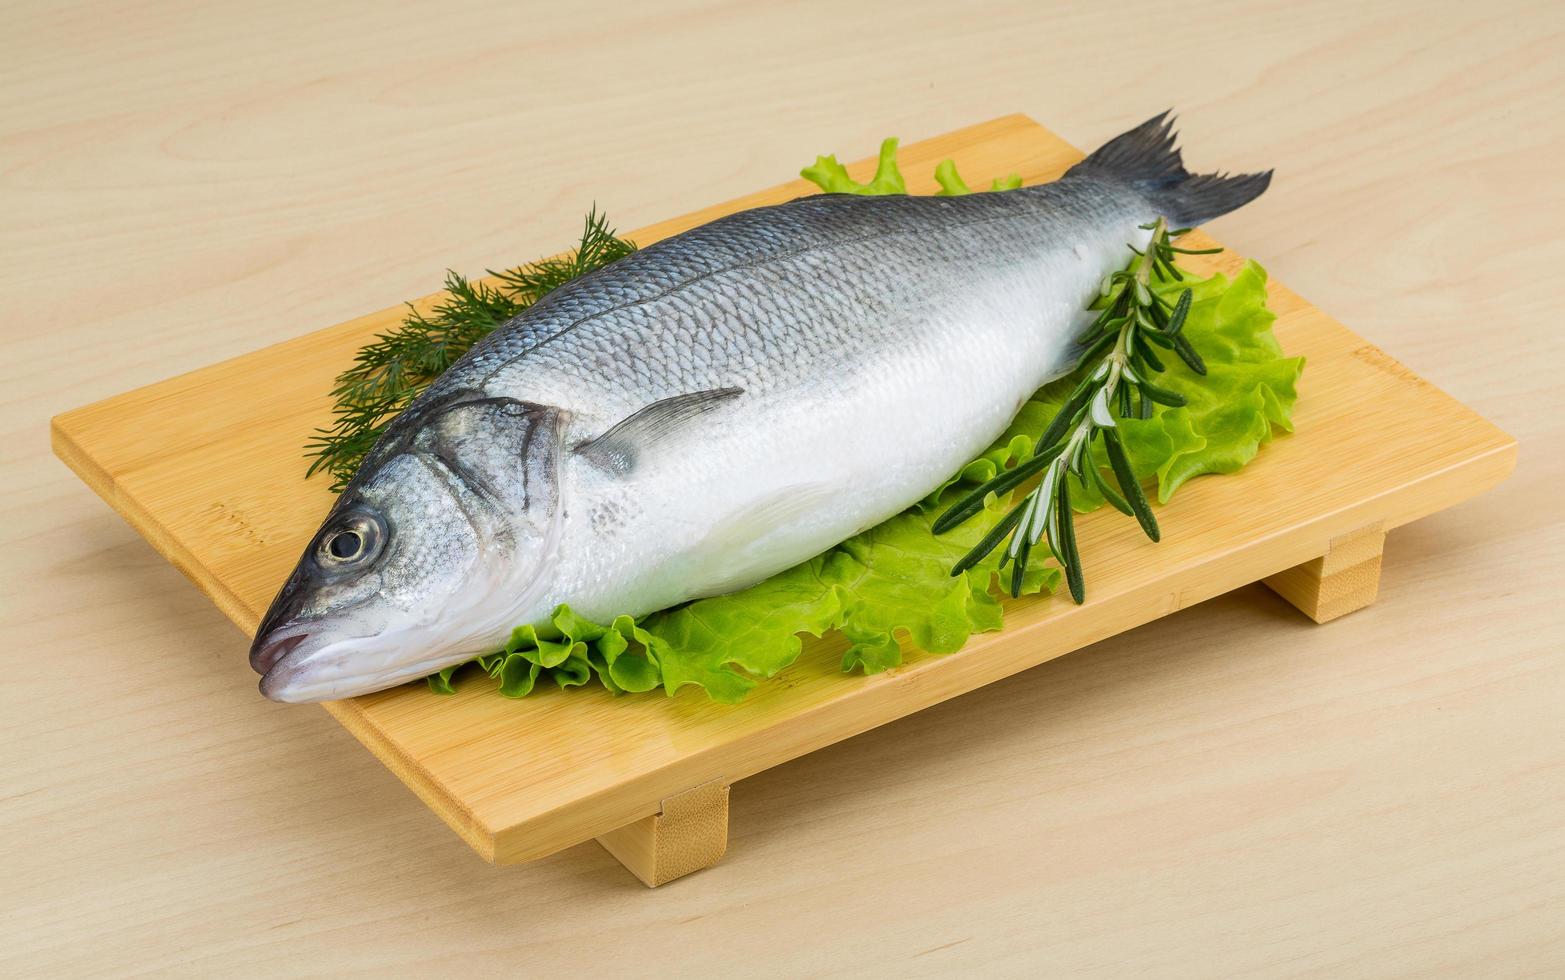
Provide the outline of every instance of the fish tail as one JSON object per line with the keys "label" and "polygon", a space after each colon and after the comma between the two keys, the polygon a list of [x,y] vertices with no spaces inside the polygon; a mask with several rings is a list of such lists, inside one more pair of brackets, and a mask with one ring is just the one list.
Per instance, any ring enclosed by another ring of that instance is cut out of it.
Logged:
{"label": "fish tail", "polygon": [[1193,175],[1184,168],[1176,140],[1172,110],[1168,110],[1109,141],[1066,173],[1122,179],[1146,197],[1172,223],[1179,226],[1195,225],[1242,207],[1267,189],[1273,171],[1241,175],[1213,174]]}

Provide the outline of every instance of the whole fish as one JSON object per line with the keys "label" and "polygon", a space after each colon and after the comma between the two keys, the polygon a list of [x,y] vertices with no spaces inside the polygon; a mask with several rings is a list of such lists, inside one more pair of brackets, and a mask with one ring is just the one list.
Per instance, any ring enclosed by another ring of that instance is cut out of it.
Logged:
{"label": "whole fish", "polygon": [[1271,174],[1196,176],[1184,170],[1167,112],[1114,139],[1049,185],[956,197],[821,195],[733,214],[640,250],[552,292],[474,346],[392,423],[350,482],[266,614],[250,651],[265,696],[290,703],[333,699],[381,690],[497,649],[519,623],[543,624],[562,601],[594,620],[641,614],[744,587],[797,564],[907,508],[989,446],[1034,390],[1071,369],[1088,302],[1105,274],[1124,265],[1127,244],[1145,248],[1154,218],[1188,226],[1238,208],[1265,190]]}

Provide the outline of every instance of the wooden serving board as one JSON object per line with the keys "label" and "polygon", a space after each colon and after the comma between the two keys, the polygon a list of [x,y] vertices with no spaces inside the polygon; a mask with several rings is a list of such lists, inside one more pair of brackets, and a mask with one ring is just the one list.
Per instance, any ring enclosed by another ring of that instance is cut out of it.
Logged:
{"label": "wooden serving board", "polygon": [[[1269,290],[1278,335],[1288,354],[1307,357],[1293,434],[1277,439],[1238,477],[1194,480],[1159,515],[1164,541],[1148,543],[1134,523],[1102,511],[1083,518],[1079,534],[1091,565],[1090,599],[1078,607],[1063,595],[1007,601],[1005,630],[975,637],[963,651],[945,656],[911,654],[905,666],[870,678],[839,674],[840,639],[809,641],[799,663],[737,705],[712,704],[698,693],[613,697],[596,686],[508,701],[480,678],[461,685],[456,696],[434,696],[421,682],[325,707],[486,859],[501,863],[528,861],[596,836],[650,885],[703,866],[720,856],[726,841],[727,786],[744,777],[1242,585],[1262,580],[1322,622],[1373,600],[1384,531],[1480,493],[1508,475],[1517,449],[1511,438],[1273,280]],[[402,319],[398,306],[61,415],[52,421],[55,452],[249,634],[332,502],[324,478],[305,482],[301,446],[311,431],[329,420],[331,382],[365,340]],[[1057,178],[1081,153],[1019,114],[904,147],[900,158],[913,193],[932,193],[934,163],[951,156],[974,187],[1015,170],[1030,184]],[[797,181],[651,227],[631,236],[642,245],[742,208],[783,201],[814,189]],[[1189,258],[1195,271],[1237,270],[1243,259],[1232,252]],[[236,636],[232,656],[245,657],[247,644]],[[849,168],[867,180],[872,160]]]}

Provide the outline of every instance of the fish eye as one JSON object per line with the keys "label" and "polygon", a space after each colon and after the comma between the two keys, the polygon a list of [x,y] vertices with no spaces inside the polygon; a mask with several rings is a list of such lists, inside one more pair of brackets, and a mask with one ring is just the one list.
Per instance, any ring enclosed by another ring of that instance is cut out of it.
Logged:
{"label": "fish eye", "polygon": [[343,560],[349,560],[355,557],[363,550],[363,539],[357,532],[350,529],[338,532],[329,538],[327,547],[333,557]]}
{"label": "fish eye", "polygon": [[327,568],[339,568],[355,564],[371,558],[378,552],[383,536],[381,522],[369,514],[350,514],[321,536],[317,549],[317,562]]}

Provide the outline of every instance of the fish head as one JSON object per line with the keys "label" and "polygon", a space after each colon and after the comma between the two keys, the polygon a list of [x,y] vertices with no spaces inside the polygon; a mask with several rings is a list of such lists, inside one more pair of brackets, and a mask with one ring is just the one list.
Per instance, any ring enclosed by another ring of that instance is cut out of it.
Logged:
{"label": "fish head", "polygon": [[263,619],[251,649],[251,666],[262,675],[260,690],[270,699],[292,703],[331,700],[389,688],[498,648],[519,616],[547,589],[561,514],[558,478],[561,431],[559,410],[510,399],[473,398],[404,414],[375,447],[315,535]]}

